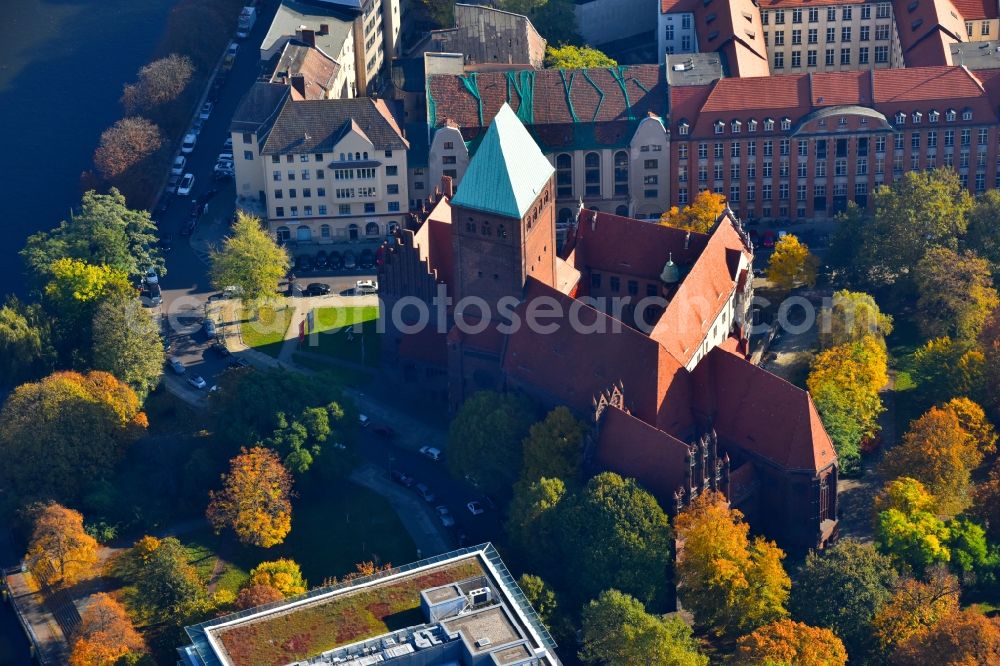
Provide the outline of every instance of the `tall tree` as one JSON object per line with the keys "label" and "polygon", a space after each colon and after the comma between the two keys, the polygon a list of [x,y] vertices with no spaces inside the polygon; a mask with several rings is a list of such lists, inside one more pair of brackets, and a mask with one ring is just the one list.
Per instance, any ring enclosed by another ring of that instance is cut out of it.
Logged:
{"label": "tall tree", "polygon": [[332,402],[325,406],[304,408],[297,418],[290,418],[282,412],[277,413],[278,425],[271,437],[264,441],[264,445],[274,449],[284,456],[284,465],[296,474],[302,474],[309,470],[317,456],[323,453],[324,446],[332,437],[334,441],[342,440],[346,430],[345,412],[338,402]]}
{"label": "tall tree", "polygon": [[93,342],[92,355],[94,368],[109,372],[130,385],[142,401],[159,382],[164,364],[164,352],[157,324],[134,297],[116,292],[103,300],[98,306],[94,315],[92,333]]}
{"label": "tall tree", "polygon": [[518,580],[518,586],[522,591],[532,608],[545,625],[551,630],[553,621],[559,609],[556,594],[540,577],[530,574],[522,574]]}
{"label": "tall tree", "polygon": [[1000,305],[1000,299],[994,286],[989,262],[969,250],[960,253],[945,247],[935,247],[928,250],[921,261],[914,267],[914,275],[919,294],[916,319],[922,333],[927,337],[939,337],[949,335],[960,340],[975,340],[992,311]]}
{"label": "tall tree", "polygon": [[983,257],[990,262],[994,274],[1000,274],[1000,229],[995,221],[1000,218],[1000,190],[990,189],[977,197],[975,204],[969,215],[969,221],[965,243],[966,247],[973,249]]}
{"label": "tall tree", "polygon": [[109,180],[119,178],[142,161],[159,150],[162,144],[162,137],[159,127],[144,117],[133,116],[118,120],[114,125],[102,133],[99,145],[94,154],[94,162],[101,176]]}
{"label": "tall tree", "polygon": [[124,580],[136,588],[138,602],[156,617],[162,619],[176,614],[205,595],[195,570],[188,561],[188,555],[182,544],[174,536],[162,539],[146,536],[139,540],[124,556],[122,566]]}
{"label": "tall tree", "polygon": [[558,46],[549,45],[546,49],[545,67],[555,69],[579,69],[603,67],[616,67],[618,63],[614,60],[599,50],[588,46],[576,46],[563,44]]}
{"label": "tall tree", "polygon": [[528,398],[516,394],[481,391],[470,397],[458,411],[450,425],[446,459],[449,470],[458,478],[469,478],[480,488],[489,493],[508,496],[516,479],[522,459],[522,443],[535,419],[535,408]]}
{"label": "tall tree", "polygon": [[846,666],[848,655],[843,643],[833,632],[825,628],[818,628],[788,619],[783,619],[761,627],[738,639],[739,655],[739,663],[749,666]]}
{"label": "tall tree", "polygon": [[926,582],[908,578],[900,581],[889,600],[878,612],[873,621],[874,632],[880,644],[883,653],[890,653],[896,646],[914,635],[932,627],[943,618],[957,611],[959,607],[959,595],[961,588],[956,578],[938,569],[932,571]]}
{"label": "tall tree", "polygon": [[262,562],[250,572],[250,585],[266,585],[275,589],[285,597],[306,593],[308,586],[302,575],[300,567],[294,560],[282,558],[272,561]]}
{"label": "tall tree", "polygon": [[767,278],[778,290],[788,291],[797,285],[802,284],[811,287],[815,285],[818,259],[810,253],[808,246],[800,242],[796,235],[788,234],[778,241],[770,258],[767,273]]}
{"label": "tall tree", "polygon": [[930,566],[949,562],[951,555],[948,546],[950,533],[945,523],[932,512],[935,500],[919,481],[906,477],[900,477],[888,483],[876,499],[875,507],[878,512],[876,523],[876,543],[899,564],[911,567],[920,576]]}
{"label": "tall tree", "polygon": [[265,548],[281,543],[291,530],[291,496],[292,478],[275,452],[262,447],[253,447],[230,460],[230,473],[223,475],[223,490],[210,492],[210,502],[206,514],[216,531],[231,527],[242,543]]}
{"label": "tall tree", "polygon": [[964,428],[953,410],[933,407],[927,412],[912,422],[901,443],[887,452],[880,466],[880,472],[888,479],[906,476],[918,480],[934,496],[933,511],[945,515],[957,515],[971,504],[971,472],[981,463],[983,455],[975,440]]}
{"label": "tall tree", "polygon": [[156,241],[156,225],[152,222],[149,211],[128,209],[123,195],[113,187],[107,195],[89,191],[82,196],[80,208],[73,212],[69,219],[50,232],[39,232],[29,237],[21,255],[36,278],[42,283],[46,282],[51,274],[51,268],[58,259],[68,258],[80,260],[92,265],[104,265],[123,272],[131,278],[139,278],[150,265],[163,274],[164,266]]}
{"label": "tall tree", "polygon": [[33,528],[25,560],[37,579],[54,587],[70,586],[88,575],[96,564],[98,544],[95,539],[84,531],[82,514],[55,503],[50,502],[33,508]]}
{"label": "tall tree", "polygon": [[844,289],[835,293],[829,310],[824,310],[820,332],[821,345],[826,348],[861,341],[867,334],[882,340],[892,332],[892,317],[882,312],[872,296],[862,292],[855,292]]}
{"label": "tall tree", "polygon": [[51,346],[51,333],[50,328],[39,306],[23,304],[11,296],[5,305],[0,308],[0,387],[9,387],[23,382],[37,379],[52,369],[55,358],[54,351]]}
{"label": "tall tree", "polygon": [[670,209],[661,216],[659,224],[701,233],[706,233],[712,229],[719,217],[725,209],[725,200],[722,195],[706,190],[702,190],[694,198],[691,203],[682,209],[675,206]]}
{"label": "tall tree", "polygon": [[993,367],[987,362],[983,352],[972,347],[969,343],[958,341],[947,337],[931,339],[915,350],[912,356],[912,377],[916,385],[915,389],[919,404],[926,407],[949,400],[955,396],[967,396],[975,400],[981,397],[989,397],[990,391],[986,390],[987,378]]}
{"label": "tall tree", "polygon": [[76,327],[88,324],[94,310],[98,303],[112,294],[135,297],[135,291],[129,283],[127,273],[104,264],[94,265],[81,260],[65,258],[56,260],[50,268],[52,277],[45,288],[46,307],[59,318],[62,325]]}
{"label": "tall tree", "polygon": [[[559,508],[559,539],[566,562],[573,564],[565,570],[575,584],[573,592],[583,599],[592,598],[604,590],[612,587],[634,596],[648,604],[660,603],[664,596],[672,557],[672,535],[666,515],[654,498],[632,479],[624,479],[615,473],[605,472],[591,478],[580,493]],[[593,548],[594,543],[602,544],[602,548]]]}
{"label": "tall tree", "polygon": [[946,616],[927,631],[917,633],[901,643],[894,654],[893,662],[899,666],[925,666],[929,664],[964,666],[995,664],[1000,663],[1000,618],[993,617],[989,618],[972,610],[964,610]]}
{"label": "tall tree", "polygon": [[807,386],[833,442],[845,474],[856,471],[860,463],[860,450],[862,441],[875,435],[879,429],[878,418],[884,410],[879,391],[888,382],[888,359],[884,343],[870,336],[864,336],[859,340],[827,349],[815,357],[807,381]]}
{"label": "tall tree", "polygon": [[566,406],[559,406],[551,411],[543,420],[531,426],[528,437],[523,441],[523,465],[521,475],[522,481],[531,482],[542,477],[559,478],[569,483],[576,483],[581,475],[584,439],[589,431],[588,426],[574,417]]}
{"label": "tall tree", "polygon": [[109,476],[115,464],[148,425],[135,393],[126,385],[107,373],[93,372],[86,374],[59,371],[36,383],[21,385],[10,395],[0,412],[0,453],[6,463],[0,467],[0,476],[21,500],[35,497],[65,499],[75,499],[87,485]]}
{"label": "tall tree", "polygon": [[72,643],[72,649],[69,659],[70,666],[106,666],[110,664],[130,663],[123,658],[137,657],[145,652],[145,642],[133,626],[123,606],[107,593],[99,592],[93,596],[81,615],[81,624]]}
{"label": "tall tree", "polygon": [[579,657],[585,664],[613,666],[648,666],[652,664],[675,666],[708,666],[708,658],[700,652],[697,640],[692,637],[691,629],[677,616],[657,616],[648,613],[642,603],[630,595],[612,589],[603,592],[583,609],[582,628],[583,640]]}
{"label": "tall tree", "polygon": [[720,493],[708,492],[695,499],[678,516],[675,522],[677,537],[684,545],[678,556],[677,567],[678,592],[685,606],[694,613],[696,624],[707,628],[717,635],[734,636],[746,633],[788,615],[785,608],[791,582],[781,563],[785,553],[772,543],[757,536],[752,542],[748,537],[749,525],[743,521],[741,512],[729,508],[727,500]]}
{"label": "tall tree", "polygon": [[176,99],[182,94],[188,85],[194,72],[194,67],[190,58],[173,53],[148,63],[139,70],[137,83],[125,84],[121,101],[127,113],[131,115],[142,112],[147,112]]}
{"label": "tall tree", "polygon": [[275,240],[262,228],[260,219],[239,211],[230,237],[226,239],[221,250],[212,253],[211,278],[213,286],[220,290],[234,285],[242,295],[244,303],[254,308],[267,301],[277,298],[278,285],[285,275],[289,266],[289,258],[287,252],[276,244]]}
{"label": "tall tree", "polygon": [[983,456],[996,454],[997,433],[993,425],[987,418],[984,410],[980,405],[966,397],[957,397],[950,400],[942,406],[942,410],[949,411],[955,415],[960,425]]}
{"label": "tall tree", "polygon": [[872,637],[872,622],[877,614],[889,600],[898,578],[892,561],[869,544],[864,544],[853,539],[843,539],[824,551],[809,553],[792,589],[789,605],[793,618],[809,625],[830,629],[843,640],[849,655],[860,660],[876,653],[877,646]]}
{"label": "tall tree", "polygon": [[240,590],[235,600],[234,605],[237,610],[245,610],[280,601],[286,597],[279,591],[269,585],[257,584],[252,584]]}
{"label": "tall tree", "polygon": [[958,174],[952,169],[937,169],[929,172],[909,171],[890,185],[876,188],[873,198],[874,211],[869,232],[863,241],[872,244],[873,274],[879,282],[891,282],[918,266],[928,249],[936,245],[956,249],[959,238],[967,229],[967,216],[972,208],[973,202],[968,190],[960,184]]}
{"label": "tall tree", "polygon": [[525,482],[516,484],[514,496],[509,506],[505,530],[512,542],[535,567],[547,573],[552,562],[551,554],[558,551],[557,528],[559,517],[557,507],[566,497],[566,485],[561,479],[542,478],[530,483]]}
{"label": "tall tree", "polygon": [[[979,344],[983,361],[982,384],[984,388],[982,404],[987,408],[994,420],[1000,421],[1000,308],[997,308],[989,317],[980,335]],[[972,393],[963,393],[967,395],[974,397]]]}
{"label": "tall tree", "polygon": [[1000,460],[994,462],[987,479],[976,487],[973,498],[973,504],[970,513],[980,519],[987,527],[987,532],[992,540],[1000,542]]}

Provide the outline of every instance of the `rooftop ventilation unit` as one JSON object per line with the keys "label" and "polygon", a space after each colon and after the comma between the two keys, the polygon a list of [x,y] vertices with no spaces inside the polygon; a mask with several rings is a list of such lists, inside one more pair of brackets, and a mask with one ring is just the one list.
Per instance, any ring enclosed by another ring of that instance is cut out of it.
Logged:
{"label": "rooftop ventilation unit", "polygon": [[476,640],[475,644],[477,648],[483,648],[492,645],[491,639],[487,637],[484,637]]}
{"label": "rooftop ventilation unit", "polygon": [[470,591],[468,595],[472,606],[478,606],[490,602],[492,599],[492,592],[489,587],[475,589]]}

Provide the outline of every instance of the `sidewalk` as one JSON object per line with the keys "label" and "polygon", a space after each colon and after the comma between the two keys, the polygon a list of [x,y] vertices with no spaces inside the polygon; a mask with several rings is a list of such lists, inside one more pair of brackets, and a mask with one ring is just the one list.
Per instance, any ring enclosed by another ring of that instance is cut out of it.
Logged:
{"label": "sidewalk", "polygon": [[404,526],[412,538],[422,557],[427,557],[450,550],[451,546],[439,527],[439,522],[427,503],[419,501],[414,494],[405,491],[385,478],[383,472],[374,465],[366,464],[354,470],[350,476],[350,480],[371,490],[382,496],[388,501],[402,521]]}
{"label": "sidewalk", "polygon": [[11,593],[13,602],[18,612],[28,624],[36,642],[39,647],[38,662],[44,665],[54,665],[68,663],[69,645],[65,636],[52,613],[48,609],[42,594],[30,573],[22,573],[18,572],[7,576],[6,581]]}

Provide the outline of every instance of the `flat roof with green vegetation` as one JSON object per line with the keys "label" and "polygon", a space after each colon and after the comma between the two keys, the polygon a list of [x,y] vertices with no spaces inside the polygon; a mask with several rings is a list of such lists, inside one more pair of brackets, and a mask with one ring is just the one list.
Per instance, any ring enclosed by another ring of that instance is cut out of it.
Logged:
{"label": "flat roof with green vegetation", "polygon": [[417,572],[402,574],[355,588],[348,588],[286,608],[280,607],[229,625],[206,629],[224,648],[229,662],[235,666],[280,666],[312,657],[332,649],[424,623],[421,611],[421,591],[483,575],[484,571],[477,554],[472,553],[467,557],[451,563]]}

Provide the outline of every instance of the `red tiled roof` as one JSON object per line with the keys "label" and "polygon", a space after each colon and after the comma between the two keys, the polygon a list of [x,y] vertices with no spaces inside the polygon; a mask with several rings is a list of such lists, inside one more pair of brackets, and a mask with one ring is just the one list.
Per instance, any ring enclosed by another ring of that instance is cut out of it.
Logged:
{"label": "red tiled roof", "polygon": [[952,64],[950,44],[967,40],[964,22],[962,17],[951,0],[893,0],[893,11],[904,61],[907,67]]}
{"label": "red tiled roof", "polygon": [[698,5],[701,4],[698,0],[661,0],[660,9],[661,13],[688,12],[694,12]]}
{"label": "red tiled roof", "polygon": [[600,423],[600,430],[595,452],[595,459],[601,467],[635,479],[662,501],[671,501],[674,491],[684,483],[688,446],[676,438],[615,407],[608,407]]}
{"label": "red tiled roof", "polygon": [[436,204],[421,227],[415,233],[414,238],[420,252],[420,258],[427,262],[429,270],[436,271],[437,280],[450,285],[453,277],[453,249],[451,231],[451,209],[447,197],[442,197]]}
{"label": "red tiled roof", "polygon": [[730,442],[783,468],[815,472],[823,469],[836,461],[836,454],[815,407],[807,392],[723,349],[715,348],[701,361],[692,374],[698,400],[698,410],[714,418],[712,424],[721,440]]}
{"label": "red tiled roof", "polygon": [[[844,0],[760,0],[761,9],[800,8],[831,5],[841,5],[846,4]],[[882,0],[852,0],[851,4],[859,4],[867,2],[873,4]]]}
{"label": "red tiled roof", "polygon": [[973,20],[995,19],[1000,18],[1000,12],[996,0],[954,0],[954,4],[964,19],[968,21]]}

